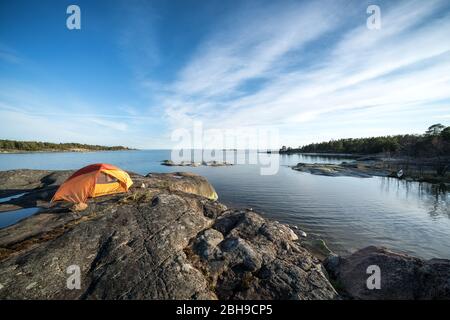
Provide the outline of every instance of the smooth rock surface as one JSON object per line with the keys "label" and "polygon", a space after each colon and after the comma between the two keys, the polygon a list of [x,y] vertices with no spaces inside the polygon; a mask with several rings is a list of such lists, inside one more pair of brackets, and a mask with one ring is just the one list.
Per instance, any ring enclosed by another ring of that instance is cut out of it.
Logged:
{"label": "smooth rock surface", "polygon": [[373,176],[389,176],[393,173],[387,170],[375,168],[368,166],[360,164],[354,163],[330,164],[323,164],[321,163],[317,164],[302,163],[298,163],[297,165],[292,167],[293,170],[299,171],[317,175],[332,176],[334,177],[339,176],[344,176],[364,178],[369,178]]}
{"label": "smooth rock surface", "polygon": [[[369,246],[346,257],[339,257],[333,254],[325,260],[324,264],[336,288],[345,296],[352,299],[450,299],[450,261],[443,259],[422,260],[405,254],[396,253],[385,248]],[[367,286],[367,280],[372,273],[367,273],[368,266],[378,266],[380,270],[380,289],[369,290]]]}
{"label": "smooth rock surface", "polygon": [[[79,212],[72,211],[69,204],[59,203],[53,206],[48,203],[56,186],[71,172],[54,172],[28,171],[19,175],[14,172],[2,175],[8,179],[7,185],[0,177],[0,183],[5,191],[19,189],[41,194],[39,204],[42,209],[39,213],[0,231],[0,299],[263,299],[333,299],[339,297],[328,280],[319,261],[297,242],[295,233],[285,225],[264,219],[255,212],[232,210],[212,199],[217,197],[213,187],[202,177],[192,174],[150,174],[146,177],[132,174],[134,185],[127,194],[120,194],[90,199],[86,210]],[[80,267],[81,289],[68,289],[67,283],[74,265]],[[31,198],[11,200],[15,206],[27,205]],[[14,176],[20,177],[18,187],[12,181]],[[49,174],[54,178],[51,183],[45,183]],[[8,202],[0,206],[12,205]]]}

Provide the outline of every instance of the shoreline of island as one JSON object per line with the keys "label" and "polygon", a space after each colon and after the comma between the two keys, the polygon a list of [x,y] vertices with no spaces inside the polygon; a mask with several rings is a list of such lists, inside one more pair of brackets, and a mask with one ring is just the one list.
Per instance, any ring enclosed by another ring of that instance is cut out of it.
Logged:
{"label": "shoreline of island", "polygon": [[283,155],[300,154],[310,156],[348,158],[352,161],[343,161],[339,164],[309,163],[299,163],[291,169],[319,175],[364,177],[379,176],[390,177],[412,181],[427,182],[450,187],[450,126],[445,126],[441,124],[433,124],[422,134],[409,134],[389,136],[381,136],[365,138],[348,138],[310,144],[294,148],[284,146],[277,151],[270,151]]}
{"label": "shoreline of island", "polygon": [[126,149],[119,149],[115,150],[103,149],[93,150],[85,149],[81,149],[63,150],[65,149],[55,150],[52,149],[48,150],[24,151],[18,150],[0,150],[0,155],[3,154],[30,154],[51,153],[82,153],[103,152],[110,152],[131,151],[141,151],[138,149],[134,149],[128,148]]}
{"label": "shoreline of island", "polygon": [[110,146],[94,145],[78,143],[59,143],[35,141],[26,141],[14,140],[0,139],[0,154],[17,154],[40,153],[50,153],[73,152],[87,152],[110,151],[127,151],[138,150],[123,146]]}
{"label": "shoreline of island", "polygon": [[[290,167],[294,170],[317,175],[332,176],[344,176],[366,178],[376,176],[394,178],[405,181],[424,182],[439,185],[450,191],[450,172],[446,172],[441,175],[436,174],[436,167],[442,162],[450,164],[450,157],[438,162],[436,159],[410,159],[398,157],[399,158],[387,158],[377,155],[369,155],[353,158],[349,161],[343,161],[339,164],[329,163],[299,163]],[[325,155],[314,154],[323,158]]]}

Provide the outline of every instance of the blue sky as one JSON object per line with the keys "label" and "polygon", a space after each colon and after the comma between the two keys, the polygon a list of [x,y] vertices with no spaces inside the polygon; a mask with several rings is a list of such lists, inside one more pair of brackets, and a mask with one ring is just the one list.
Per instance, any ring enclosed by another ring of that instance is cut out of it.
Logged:
{"label": "blue sky", "polygon": [[[450,4],[447,0],[413,1],[229,1],[199,0],[195,1],[75,0],[14,1],[0,0],[0,138],[131,146],[141,148],[170,148],[173,144],[170,138],[174,129],[190,126],[193,122],[201,121],[205,128],[226,129],[242,127],[274,126],[280,131],[280,143],[293,146],[331,139],[405,133],[421,133],[431,124],[439,122],[450,126]],[[66,7],[76,3],[81,9],[81,30],[67,30],[66,25]],[[381,30],[371,30],[366,27],[368,4],[378,4],[381,10]]]}

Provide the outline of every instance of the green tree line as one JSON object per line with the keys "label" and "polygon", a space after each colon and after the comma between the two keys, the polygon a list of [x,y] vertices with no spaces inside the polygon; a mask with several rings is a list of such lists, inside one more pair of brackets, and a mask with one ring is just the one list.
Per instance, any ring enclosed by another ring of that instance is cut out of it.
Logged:
{"label": "green tree line", "polygon": [[9,151],[60,151],[58,150],[66,151],[76,149],[83,149],[95,151],[104,150],[110,151],[121,150],[129,150],[129,148],[121,146],[115,146],[107,147],[109,146],[92,145],[76,143],[51,143],[47,142],[27,141],[5,140],[0,140],[0,150]]}
{"label": "green tree line", "polygon": [[298,152],[309,153],[335,153],[358,154],[372,154],[385,153],[403,155],[414,157],[433,157],[450,156],[450,127],[446,127],[441,124],[433,124],[424,134],[418,135],[407,134],[403,135],[385,136],[365,138],[353,138],[333,140],[326,142],[308,144],[297,148],[293,148],[284,146],[280,149],[280,153],[294,153]]}

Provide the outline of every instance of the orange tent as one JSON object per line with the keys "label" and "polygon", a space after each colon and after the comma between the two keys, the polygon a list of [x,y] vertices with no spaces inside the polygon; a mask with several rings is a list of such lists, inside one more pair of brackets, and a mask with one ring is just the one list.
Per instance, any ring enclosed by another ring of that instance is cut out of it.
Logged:
{"label": "orange tent", "polygon": [[53,197],[51,201],[64,200],[75,203],[85,203],[87,198],[123,192],[127,192],[133,182],[126,172],[112,165],[99,163],[87,166],[77,171],[64,182],[59,188]]}

